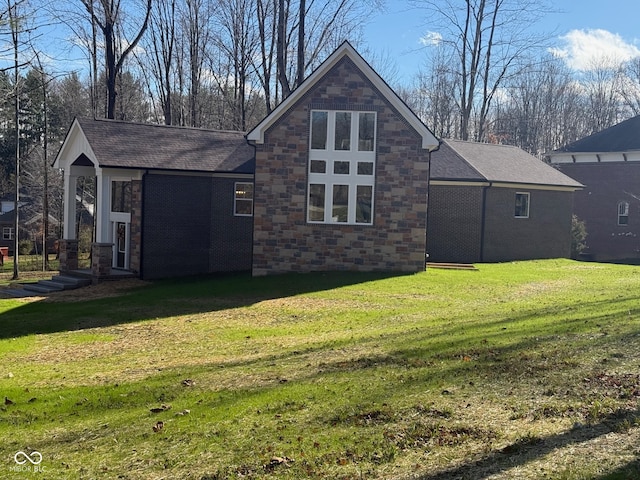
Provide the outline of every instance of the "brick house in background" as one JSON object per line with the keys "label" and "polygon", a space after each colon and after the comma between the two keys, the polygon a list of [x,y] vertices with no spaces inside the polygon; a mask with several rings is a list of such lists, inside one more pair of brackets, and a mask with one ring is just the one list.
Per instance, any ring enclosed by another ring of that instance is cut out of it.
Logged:
{"label": "brick house in background", "polygon": [[583,191],[576,194],[575,203],[575,213],[581,220],[585,221],[587,233],[587,249],[583,252],[586,258],[604,261],[638,261],[640,257],[640,116],[636,116],[604,130],[579,140],[548,154],[550,161],[560,170],[586,186]]}
{"label": "brick house in background", "polygon": [[326,270],[382,270],[415,272],[425,269],[426,223],[430,152],[438,148],[438,140],[355,50],[346,41],[284,101],[246,136],[256,148],[255,207],[253,238],[253,275],[261,275],[294,271],[299,272]]}
{"label": "brick house in background", "polygon": [[580,183],[516,147],[449,140],[444,140],[438,150],[432,154],[427,233],[427,249],[429,260],[439,262],[494,262],[546,258],[569,257],[571,244],[571,221],[574,192],[582,187]]}

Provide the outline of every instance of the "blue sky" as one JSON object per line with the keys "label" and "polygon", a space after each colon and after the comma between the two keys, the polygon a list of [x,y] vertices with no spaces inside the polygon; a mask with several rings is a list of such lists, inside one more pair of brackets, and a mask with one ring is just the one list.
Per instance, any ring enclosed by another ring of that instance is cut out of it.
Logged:
{"label": "blue sky", "polygon": [[[576,70],[586,70],[590,62],[602,57],[614,57],[627,59],[636,56],[640,56],[640,0],[552,0],[553,12],[546,15],[536,27],[542,32],[555,32],[550,41],[556,54],[562,56],[570,67]],[[420,41],[427,33],[437,30],[435,24],[427,22],[425,11],[411,10],[405,0],[388,0],[385,11],[375,16],[365,29],[364,38],[365,44],[375,56],[384,56],[393,58],[399,76],[398,81],[406,85],[425,62],[426,53]]]}

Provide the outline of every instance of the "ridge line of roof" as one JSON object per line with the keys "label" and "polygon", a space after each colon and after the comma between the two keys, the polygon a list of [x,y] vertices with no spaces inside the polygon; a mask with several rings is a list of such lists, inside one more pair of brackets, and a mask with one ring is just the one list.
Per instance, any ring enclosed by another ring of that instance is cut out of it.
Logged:
{"label": "ridge line of roof", "polygon": [[126,120],[99,118],[94,118],[86,116],[79,116],[75,118],[80,123],[84,121],[110,123],[115,123],[119,124],[146,127],[163,128],[177,130],[195,131],[200,132],[223,133],[237,134],[245,137],[247,132],[238,130],[220,129],[216,129],[197,127],[174,125],[170,125],[151,123],[127,121]]}
{"label": "ridge line of roof", "polygon": [[[441,143],[444,143],[464,162],[474,171],[486,181],[490,181],[486,174],[480,171],[476,166],[472,164],[456,149],[454,147],[450,142],[451,139],[441,140]],[[459,141],[462,143],[474,144],[478,142],[463,141]],[[456,142],[456,139],[451,141]]]}

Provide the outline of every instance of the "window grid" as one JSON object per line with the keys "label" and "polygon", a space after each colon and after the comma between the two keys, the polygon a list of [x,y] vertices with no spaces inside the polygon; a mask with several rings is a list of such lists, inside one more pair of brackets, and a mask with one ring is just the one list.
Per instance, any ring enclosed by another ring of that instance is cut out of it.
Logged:
{"label": "window grid", "polygon": [[618,212],[617,221],[618,225],[623,226],[628,225],[629,221],[629,203],[624,201],[618,203]]}
{"label": "window grid", "polygon": [[529,218],[530,202],[530,194],[527,192],[516,192],[515,197],[515,218]]}
{"label": "window grid", "polygon": [[253,216],[253,199],[254,195],[253,188],[253,183],[247,182],[236,182],[234,186],[234,216]]}
{"label": "window grid", "polygon": [[321,111],[313,110],[311,114],[311,129],[309,153],[307,222],[315,223],[373,225],[373,201],[375,177],[375,141],[376,113],[355,111]]}

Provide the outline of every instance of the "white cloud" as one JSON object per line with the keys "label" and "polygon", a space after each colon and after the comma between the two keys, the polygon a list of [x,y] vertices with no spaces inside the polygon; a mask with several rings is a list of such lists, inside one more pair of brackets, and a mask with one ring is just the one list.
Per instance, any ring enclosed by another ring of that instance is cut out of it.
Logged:
{"label": "white cloud", "polygon": [[576,70],[585,71],[604,66],[613,67],[623,62],[640,56],[640,50],[634,45],[625,41],[621,36],[602,29],[592,30],[573,30],[560,38],[563,44],[559,47],[551,48],[550,52],[556,56],[565,60],[568,66]]}
{"label": "white cloud", "polygon": [[424,46],[439,46],[442,42],[442,36],[439,32],[428,31],[424,36],[419,39],[420,44]]}

